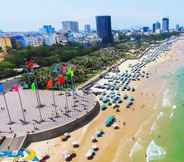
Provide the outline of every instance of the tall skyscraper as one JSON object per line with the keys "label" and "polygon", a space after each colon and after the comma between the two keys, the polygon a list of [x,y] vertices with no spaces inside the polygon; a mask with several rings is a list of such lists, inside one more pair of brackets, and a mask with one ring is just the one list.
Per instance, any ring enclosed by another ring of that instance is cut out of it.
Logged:
{"label": "tall skyscraper", "polygon": [[145,26],[142,28],[143,33],[144,32],[145,33],[149,32],[149,27]]}
{"label": "tall skyscraper", "polygon": [[155,33],[156,31],[156,23],[154,23],[152,27],[152,32]]}
{"label": "tall skyscraper", "polygon": [[155,27],[156,31],[159,30],[161,30],[161,26],[160,22],[157,21],[155,24]]}
{"label": "tall skyscraper", "polygon": [[151,30],[155,33],[160,33],[161,31],[161,26],[160,22],[157,21],[157,22],[153,24],[153,30]]}
{"label": "tall skyscraper", "polygon": [[84,25],[84,30],[86,33],[90,33],[91,31],[91,26],[89,24],[85,24],[87,25]]}
{"label": "tall skyscraper", "polygon": [[162,21],[162,32],[169,32],[169,18],[163,18]]}
{"label": "tall skyscraper", "polygon": [[53,25],[45,25],[41,28],[41,32],[45,33],[46,34],[53,34],[55,32],[55,28],[53,27],[51,26]]}
{"label": "tall skyscraper", "polygon": [[180,25],[178,23],[176,26],[176,32],[179,32],[180,30]]}
{"label": "tall skyscraper", "polygon": [[102,44],[105,45],[106,45],[113,42],[112,30],[111,25],[111,16],[96,16],[96,24],[97,32],[98,36],[102,39]]}
{"label": "tall skyscraper", "polygon": [[62,27],[64,28],[62,28],[64,32],[73,32],[78,33],[79,31],[79,23],[76,21],[63,21],[62,23]]}

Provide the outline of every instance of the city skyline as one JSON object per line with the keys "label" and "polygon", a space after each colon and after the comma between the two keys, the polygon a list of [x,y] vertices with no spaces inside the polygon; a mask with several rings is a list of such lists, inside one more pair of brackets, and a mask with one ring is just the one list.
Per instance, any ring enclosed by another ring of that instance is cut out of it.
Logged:
{"label": "city skyline", "polygon": [[71,0],[66,1],[64,0],[33,0],[28,2],[23,0],[17,0],[16,2],[8,0],[1,3],[2,8],[0,18],[0,29],[4,31],[35,31],[39,28],[44,24],[50,24],[54,26],[57,30],[62,28],[61,22],[67,20],[71,20],[80,22],[80,29],[83,29],[84,24],[90,24],[92,28],[95,28],[95,16],[100,15],[110,15],[112,18],[112,29],[125,29],[134,27],[147,26],[151,26],[154,21],[160,21],[164,17],[169,17],[171,21],[171,27],[175,27],[176,24],[184,25],[184,21],[181,14],[184,2],[181,0],[177,0],[173,2],[169,2],[166,0],[161,1],[157,0],[150,2],[145,1],[147,0],[131,0],[127,2],[123,2],[119,0],[114,1],[110,0],[108,2],[104,0],[99,1],[95,0],[93,1],[87,2],[83,0],[79,0],[75,2]]}

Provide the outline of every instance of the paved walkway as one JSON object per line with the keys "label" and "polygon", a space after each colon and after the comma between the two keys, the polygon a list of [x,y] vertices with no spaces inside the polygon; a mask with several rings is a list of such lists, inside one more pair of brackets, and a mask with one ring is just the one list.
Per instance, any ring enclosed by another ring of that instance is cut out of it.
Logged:
{"label": "paved walkway", "polygon": [[[37,108],[37,103],[36,94],[29,90],[20,90],[20,95],[22,99],[23,107],[25,110],[25,117],[28,123],[28,124],[22,123],[23,117],[19,101],[18,94],[15,92],[7,92],[6,96],[8,107],[10,110],[10,115],[14,124],[12,125],[8,125],[9,120],[7,112],[5,108],[4,98],[0,94],[0,120],[1,118],[0,127],[0,136],[12,137],[16,133],[16,137],[20,137],[24,136],[29,133],[34,133],[38,132],[43,131],[67,124],[76,119],[84,115],[89,111],[93,109],[96,103],[95,97],[91,94],[84,94],[79,90],[75,95],[69,94],[71,95],[60,95],[59,96],[60,92],[54,92],[56,103],[56,110],[55,112],[55,107],[53,104],[53,93],[50,91],[39,91],[41,103],[45,106],[41,108]],[[40,122],[41,120],[39,110],[44,121]],[[56,117],[56,112],[57,111],[59,117]]]}

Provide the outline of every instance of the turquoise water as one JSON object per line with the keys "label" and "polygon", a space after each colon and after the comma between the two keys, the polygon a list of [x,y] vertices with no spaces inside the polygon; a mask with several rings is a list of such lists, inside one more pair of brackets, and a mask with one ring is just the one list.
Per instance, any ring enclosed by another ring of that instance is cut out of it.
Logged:
{"label": "turquoise water", "polygon": [[177,72],[171,79],[172,81],[170,86],[172,94],[176,94],[176,96],[174,96],[174,102],[176,105],[176,109],[174,113],[174,117],[170,120],[170,118],[167,122],[167,120],[161,124],[159,131],[161,135],[161,139],[157,140],[159,144],[166,148],[167,153],[165,158],[159,161],[160,162],[184,162],[184,68],[182,68],[177,71]]}
{"label": "turquoise water", "polygon": [[[161,118],[157,123],[157,127],[155,132],[151,135],[147,135],[143,140],[141,144],[143,145],[143,149],[136,153],[134,157],[133,158],[133,162],[142,162],[146,161],[145,158],[145,153],[148,146],[151,140],[154,140],[156,144],[160,146],[166,151],[166,155],[162,159],[158,160],[153,160],[153,162],[184,162],[184,67],[180,69],[174,75],[170,75],[169,79],[168,77],[169,83],[169,92],[172,97],[172,105],[171,107],[162,108],[162,110],[161,110],[164,114],[163,118]],[[170,115],[173,111],[174,116],[170,119]],[[176,109],[172,109],[173,104],[174,105],[176,105]]]}

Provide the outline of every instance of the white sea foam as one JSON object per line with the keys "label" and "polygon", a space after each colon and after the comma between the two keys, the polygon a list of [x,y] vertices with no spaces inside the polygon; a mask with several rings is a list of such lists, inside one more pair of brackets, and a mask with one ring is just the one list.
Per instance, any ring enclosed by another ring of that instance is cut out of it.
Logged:
{"label": "white sea foam", "polygon": [[171,120],[174,116],[174,112],[172,112],[169,117]]}
{"label": "white sea foam", "polygon": [[157,121],[161,119],[164,115],[163,111],[162,113],[161,111],[157,116]]}
{"label": "white sea foam", "polygon": [[164,107],[170,107],[171,105],[170,99],[169,96],[169,89],[168,89],[164,92],[163,96],[163,100],[162,105]]}
{"label": "white sea foam", "polygon": [[137,152],[142,149],[142,145],[137,142],[135,142],[130,151],[129,156],[131,159],[133,155]]}
{"label": "white sea foam", "polygon": [[157,124],[158,123],[154,122],[151,127],[150,129],[150,133],[154,132],[156,130]]}
{"label": "white sea foam", "polygon": [[174,110],[177,108],[176,105],[173,105],[172,108]]}
{"label": "white sea foam", "polygon": [[146,152],[146,161],[149,162],[153,161],[154,160],[160,160],[164,158],[166,154],[166,152],[162,147],[158,145],[152,140],[148,146]]}

